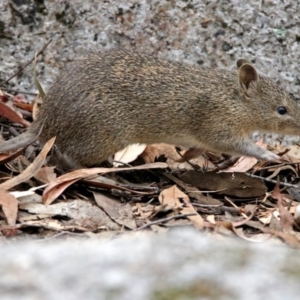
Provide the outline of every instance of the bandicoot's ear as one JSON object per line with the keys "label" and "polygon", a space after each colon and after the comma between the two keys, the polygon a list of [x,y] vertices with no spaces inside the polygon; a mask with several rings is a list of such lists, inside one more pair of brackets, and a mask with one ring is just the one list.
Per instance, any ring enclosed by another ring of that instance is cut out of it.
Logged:
{"label": "bandicoot's ear", "polygon": [[239,69],[239,82],[242,88],[245,89],[245,88],[248,89],[251,82],[257,81],[260,79],[256,70],[251,64],[247,63],[244,64],[242,64],[242,65]]}
{"label": "bandicoot's ear", "polygon": [[250,64],[251,66],[251,62],[246,59],[241,59],[243,58],[239,59],[238,59],[236,63],[237,69],[239,70],[242,65],[245,64]]}

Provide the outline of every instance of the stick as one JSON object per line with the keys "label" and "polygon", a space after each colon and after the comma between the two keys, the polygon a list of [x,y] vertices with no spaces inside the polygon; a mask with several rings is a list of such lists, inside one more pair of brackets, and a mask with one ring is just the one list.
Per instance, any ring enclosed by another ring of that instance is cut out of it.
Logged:
{"label": "stick", "polygon": [[153,225],[169,221],[175,219],[177,219],[185,217],[197,215],[196,213],[187,213],[189,214],[185,214],[175,215],[170,217],[164,218],[154,221],[148,223],[136,229],[135,231],[138,231],[149,227]]}
{"label": "stick", "polygon": [[52,41],[52,39],[50,39],[43,47],[40,51],[38,51],[36,55],[28,62],[15,73],[7,79],[1,83],[0,82],[0,86],[1,86],[8,82],[14,77],[21,73],[26,67],[34,61],[35,57],[36,56],[40,55],[44,50]]}
{"label": "stick", "polygon": [[288,187],[292,187],[298,189],[300,189],[300,186],[288,183],[280,182],[279,182],[275,180],[270,179],[255,175],[248,173],[244,173],[248,176],[254,178],[260,179],[265,181],[268,182],[276,184],[278,183],[283,186]]}

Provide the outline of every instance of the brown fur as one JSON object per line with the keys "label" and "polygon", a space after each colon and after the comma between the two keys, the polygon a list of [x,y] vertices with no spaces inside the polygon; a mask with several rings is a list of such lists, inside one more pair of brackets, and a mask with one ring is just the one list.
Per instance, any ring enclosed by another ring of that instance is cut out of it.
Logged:
{"label": "brown fur", "polygon": [[[247,60],[239,60],[237,64],[239,72],[196,67],[157,59],[147,55],[117,50],[96,54],[91,54],[84,58],[71,63],[56,81],[48,92],[37,119],[25,134],[0,144],[0,152],[12,150],[25,144],[43,128],[40,139],[43,143],[55,135],[58,150],[79,165],[89,166],[98,164],[119,150],[132,143],[156,143],[161,142],[184,145],[196,148],[203,148],[220,152],[252,156],[268,160],[277,159],[278,156],[259,147],[250,140],[249,134],[255,131],[275,132],[286,134],[300,134],[300,110],[296,102],[281,88],[270,80],[257,75],[255,68]],[[287,107],[287,114],[281,116],[276,109],[281,106]]]}

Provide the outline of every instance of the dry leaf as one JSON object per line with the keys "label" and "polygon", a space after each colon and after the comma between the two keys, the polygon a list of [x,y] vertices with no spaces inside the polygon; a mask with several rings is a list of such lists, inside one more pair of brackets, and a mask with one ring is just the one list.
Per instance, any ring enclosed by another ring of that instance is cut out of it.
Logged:
{"label": "dry leaf", "polygon": [[[171,169],[181,169],[192,170],[193,168],[191,164],[199,166],[201,168],[205,167],[206,168],[212,168],[215,166],[211,162],[206,160],[203,156],[199,156],[196,158],[190,160],[190,163],[186,162],[179,154],[176,150],[175,146],[173,145],[162,143],[157,144],[147,145],[146,150],[140,155],[146,163],[154,162],[157,158],[164,155],[167,159],[166,162]],[[179,153],[184,156],[186,152],[190,152],[194,151],[190,149],[188,150],[183,150]],[[189,156],[189,154],[186,155]]]}
{"label": "dry leaf", "polygon": [[295,211],[294,216],[294,220],[296,224],[300,227],[300,205],[297,205]]}
{"label": "dry leaf", "polygon": [[222,171],[223,172],[246,172],[253,168],[253,167],[257,162],[258,161],[256,158],[252,157],[245,157],[243,156],[238,159],[238,160],[234,165],[227,169]]}
{"label": "dry leaf", "polygon": [[27,127],[31,124],[28,122],[18,115],[16,111],[15,111],[10,107],[4,103],[0,101],[0,115],[5,118],[13,122],[23,125],[25,127]]}
{"label": "dry leaf", "polygon": [[8,190],[13,187],[19,184],[28,180],[35,175],[45,162],[46,157],[48,153],[54,144],[55,138],[52,138],[45,144],[42,150],[32,163],[20,174],[8,180],[1,184],[0,185],[0,189],[4,190]]}
{"label": "dry leaf", "polygon": [[296,145],[292,145],[288,147],[290,148],[288,149],[290,149],[286,154],[287,157],[293,162],[299,162],[300,160],[300,146]]}
{"label": "dry leaf", "polygon": [[285,165],[287,166],[275,167],[271,167],[267,170],[270,172],[274,172],[270,175],[266,177],[270,179],[277,177],[278,175],[281,171],[290,170],[294,173],[297,178],[298,176],[298,174],[294,167],[289,165]]}
{"label": "dry leaf", "polygon": [[15,198],[17,198],[19,203],[19,208],[21,204],[26,203],[42,203],[42,196],[36,193],[32,193],[34,194],[23,196],[24,195],[17,197]]}
{"label": "dry leaf", "polygon": [[16,198],[12,195],[5,191],[1,191],[0,189],[0,204],[1,206],[7,221],[7,224],[12,226],[16,224],[17,215],[18,211],[18,202]]}
{"label": "dry leaf", "polygon": [[254,235],[250,237],[245,235],[243,228],[239,228],[233,227],[233,231],[234,231],[236,235],[243,239],[247,241],[258,243],[265,242],[271,239],[269,238],[272,238],[272,235],[267,233]]}
{"label": "dry leaf", "polygon": [[37,95],[34,101],[33,108],[33,120],[35,121],[37,118],[37,114],[38,116],[39,110],[40,108],[43,103],[43,100],[40,95]]}
{"label": "dry leaf", "polygon": [[155,161],[155,159],[163,155],[168,158],[170,158],[174,161],[178,159],[180,159],[180,155],[177,152],[174,145],[167,144],[163,143],[161,143],[157,144],[147,145],[147,146],[141,156],[146,163],[151,163]]}
{"label": "dry leaf", "polygon": [[164,173],[164,177],[165,176],[170,179],[178,186],[184,190],[189,196],[190,197],[196,199],[197,203],[203,204],[206,205],[222,205],[224,204],[220,201],[211,197],[210,195],[203,195],[198,188],[195,187],[185,183],[176,177],[172,175],[169,173]]}
{"label": "dry leaf", "polygon": [[280,224],[283,230],[290,232],[293,230],[293,226],[294,222],[293,217],[289,211],[283,206],[283,197],[280,191],[279,184],[278,182],[273,190],[272,197],[277,200],[278,207],[280,215]]}
{"label": "dry leaf", "polygon": [[16,191],[8,192],[16,198],[26,197],[30,196],[35,195],[35,191],[43,188],[48,185],[43,185],[35,187],[28,189],[30,190],[24,191]]}
{"label": "dry leaf", "polygon": [[20,102],[16,101],[13,101],[14,106],[15,106],[24,110],[26,110],[32,112],[33,109],[33,105],[29,103]]}
{"label": "dry leaf", "polygon": [[251,215],[244,219],[244,220],[236,222],[232,222],[232,227],[238,227],[245,224],[250,221],[253,217],[256,211],[257,207],[255,206],[253,206],[253,211],[252,209]]}
{"label": "dry leaf", "polygon": [[267,189],[264,183],[260,179],[252,178],[243,173],[238,172],[232,173],[206,173],[190,170],[178,176],[181,180],[198,188],[201,190],[207,190],[220,192],[222,194],[243,198],[249,198],[256,197],[264,195]]}
{"label": "dry leaf", "polygon": [[113,166],[116,167],[120,166],[123,163],[129,163],[133,161],[145,150],[146,146],[146,144],[133,144],[129,145],[125,148],[120,151],[118,151],[114,156],[114,160],[117,162],[113,162]]}
{"label": "dry leaf", "polygon": [[65,216],[71,219],[71,220],[61,222],[65,224],[74,226],[79,226],[83,228],[89,228],[94,230],[102,226],[104,226],[111,230],[118,230],[119,226],[114,222],[99,208],[95,205],[88,201],[77,199],[79,200],[66,201],[54,204],[50,206],[38,203],[28,203],[20,204],[20,208],[27,211],[31,213],[41,214],[45,214],[59,216]]}
{"label": "dry leaf", "polygon": [[216,220],[214,215],[208,215],[206,218],[207,221],[214,225],[216,224]]}
{"label": "dry leaf", "polygon": [[258,218],[261,223],[265,225],[271,224],[270,223],[272,218],[272,211],[269,210],[265,213],[267,214],[263,217]]}
{"label": "dry leaf", "polygon": [[279,238],[285,242],[288,245],[295,248],[300,248],[300,242],[298,238],[293,234],[288,232],[277,231],[267,228],[263,231],[265,231],[265,233],[269,233]]}
{"label": "dry leaf", "polygon": [[163,190],[159,196],[159,200],[162,206],[166,205],[176,211],[176,210],[180,209],[181,213],[184,214],[188,214],[193,213],[196,215],[194,216],[187,216],[188,219],[193,222],[194,226],[199,229],[203,229],[204,225],[204,222],[202,218],[197,212],[192,205],[188,196],[185,194],[174,185],[174,186],[171,187],[167,189]]}
{"label": "dry leaf", "polygon": [[159,168],[165,168],[168,166],[164,163],[156,163],[152,164],[148,164],[134,167],[120,168],[98,168],[82,169],[73,171],[58,177],[55,181],[51,182],[45,190],[43,194],[43,200],[44,204],[50,204],[69,186],[79,180],[92,175],[99,174],[103,174],[111,172],[116,172],[132,170],[139,170]]}
{"label": "dry leaf", "polygon": [[[157,194],[158,188],[150,186],[149,187],[145,186],[142,187],[136,186],[134,190],[132,189],[127,188],[128,184],[122,184],[110,179],[106,178],[102,176],[98,176],[98,177],[91,180],[85,179],[83,179],[80,181],[88,186],[90,186],[108,190],[116,190],[123,191],[131,195],[148,195]],[[137,190],[137,189],[141,189],[142,191]]]}
{"label": "dry leaf", "polygon": [[34,178],[43,183],[49,183],[55,180],[57,177],[56,173],[54,172],[55,168],[56,167],[42,167],[42,168],[38,170],[36,174],[35,173]]}
{"label": "dry leaf", "polygon": [[132,210],[131,206],[127,203],[126,204],[122,203],[118,200],[111,196],[106,195],[94,192],[94,197],[96,202],[100,208],[104,211],[105,211],[108,216],[116,222],[121,225],[123,225],[132,230],[136,229],[136,224],[133,218]]}
{"label": "dry leaf", "polygon": [[[2,153],[0,155],[0,162],[1,164],[5,164],[13,160],[19,156],[24,150],[27,146],[23,148],[12,154],[8,154]],[[29,145],[31,143],[30,141]]]}
{"label": "dry leaf", "polygon": [[63,224],[59,221],[55,219],[52,219],[48,218],[50,219],[37,220],[33,220],[25,221],[21,224],[20,224],[19,228],[32,227],[39,227],[57,231],[73,230],[88,231],[89,229],[77,226],[67,226]]}

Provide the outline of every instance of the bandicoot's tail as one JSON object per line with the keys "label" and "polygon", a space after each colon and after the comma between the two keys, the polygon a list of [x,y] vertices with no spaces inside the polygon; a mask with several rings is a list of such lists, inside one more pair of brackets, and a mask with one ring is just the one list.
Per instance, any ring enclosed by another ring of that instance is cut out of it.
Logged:
{"label": "bandicoot's tail", "polygon": [[38,135],[33,132],[30,131],[32,130],[27,130],[27,131],[21,134],[20,135],[9,140],[3,141],[5,142],[0,142],[0,153],[3,153],[11,151],[20,149],[29,145],[35,141],[37,139]]}

